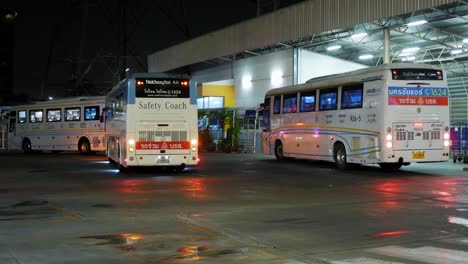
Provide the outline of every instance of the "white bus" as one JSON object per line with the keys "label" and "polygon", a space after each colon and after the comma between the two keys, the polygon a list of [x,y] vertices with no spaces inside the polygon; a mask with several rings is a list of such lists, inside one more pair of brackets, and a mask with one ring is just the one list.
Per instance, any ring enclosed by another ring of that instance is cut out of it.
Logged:
{"label": "white bus", "polygon": [[9,111],[8,134],[8,150],[21,150],[27,153],[36,150],[63,151],[78,151],[83,154],[88,154],[92,152],[105,150],[105,137],[103,120],[100,117],[101,112],[104,107],[105,97],[74,97],[33,103],[24,105],[12,106]]}
{"label": "white bus", "polygon": [[436,69],[429,65],[415,64],[386,64],[350,72],[311,79],[304,84],[269,90],[266,94],[264,104],[264,125],[262,149],[265,154],[275,155],[278,160],[294,158],[322,160],[335,162],[338,169],[345,169],[349,163],[360,164],[378,164],[385,169],[398,169],[403,165],[408,165],[412,162],[438,162],[447,161],[449,157],[449,94],[446,77],[443,71]]}
{"label": "white bus", "polygon": [[184,77],[152,73],[135,74],[118,84],[108,95],[106,99],[106,113],[105,117],[107,146],[107,156],[111,162],[117,163],[120,168],[143,166],[158,166],[171,167],[181,170],[187,166],[196,166],[199,160],[198,155],[197,96],[196,83]]}

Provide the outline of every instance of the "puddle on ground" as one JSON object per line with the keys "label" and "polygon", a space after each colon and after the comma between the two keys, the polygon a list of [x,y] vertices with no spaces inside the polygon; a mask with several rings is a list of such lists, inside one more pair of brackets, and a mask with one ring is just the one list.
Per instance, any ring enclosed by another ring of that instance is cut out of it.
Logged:
{"label": "puddle on ground", "polygon": [[95,204],[93,205],[92,206],[92,207],[99,208],[111,208],[115,207],[111,204]]}
{"label": "puddle on ground", "polygon": [[39,206],[48,204],[48,201],[37,201],[31,200],[33,201],[24,201],[13,205],[10,207],[18,207],[35,206]]}
{"label": "puddle on ground", "polygon": [[89,239],[104,240],[101,242],[99,242],[94,245],[112,245],[124,251],[132,251],[136,250],[135,244],[144,237],[142,236],[144,235],[137,234],[127,233],[124,233],[120,234],[109,234],[105,235],[85,236],[79,238],[82,239]]}
{"label": "puddle on ground", "polygon": [[178,255],[177,255],[172,258],[181,259],[192,259],[190,260],[201,259],[207,257],[217,257],[239,253],[243,253],[247,252],[247,249],[223,249],[219,250],[211,248],[207,246],[187,246],[178,249]]}

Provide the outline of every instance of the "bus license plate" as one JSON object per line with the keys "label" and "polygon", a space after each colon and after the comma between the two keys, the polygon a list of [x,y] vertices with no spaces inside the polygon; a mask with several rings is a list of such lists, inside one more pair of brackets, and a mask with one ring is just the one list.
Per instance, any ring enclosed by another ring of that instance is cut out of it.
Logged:
{"label": "bus license plate", "polygon": [[166,164],[170,163],[170,157],[168,156],[157,156],[157,161],[156,159],[157,164]]}
{"label": "bus license plate", "polygon": [[413,159],[424,159],[425,157],[425,152],[423,151],[417,151],[412,153],[413,155]]}

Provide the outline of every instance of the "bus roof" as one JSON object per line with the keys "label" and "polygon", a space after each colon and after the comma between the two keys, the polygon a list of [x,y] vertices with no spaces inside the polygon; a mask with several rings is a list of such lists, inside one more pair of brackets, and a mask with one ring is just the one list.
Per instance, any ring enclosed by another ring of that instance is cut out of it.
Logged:
{"label": "bus roof", "polygon": [[77,97],[68,97],[46,101],[40,101],[34,102],[27,104],[16,105],[11,107],[12,108],[17,108],[44,105],[44,106],[51,105],[67,103],[85,102],[98,101],[103,101],[105,100],[105,96],[79,96]]}
{"label": "bus roof", "polygon": [[[315,88],[319,88],[329,86],[331,87],[338,86],[349,83],[355,83],[362,82],[363,78],[357,79],[353,76],[360,75],[368,75],[369,77],[385,70],[396,69],[408,68],[419,69],[436,69],[433,65],[425,64],[403,63],[392,63],[390,64],[384,64],[372,67],[365,68],[347,72],[323,76],[310,79],[306,83],[272,89],[267,92],[265,96],[277,95],[287,93],[296,93],[308,89]],[[330,80],[334,80],[331,84]]]}

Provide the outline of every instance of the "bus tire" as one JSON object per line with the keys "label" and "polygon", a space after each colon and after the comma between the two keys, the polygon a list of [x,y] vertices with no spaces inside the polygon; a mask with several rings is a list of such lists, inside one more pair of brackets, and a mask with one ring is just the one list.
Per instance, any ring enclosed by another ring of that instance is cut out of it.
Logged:
{"label": "bus tire", "polygon": [[81,138],[79,141],[78,145],[78,149],[80,153],[81,154],[86,155],[91,153],[91,148],[89,140],[86,138]]}
{"label": "bus tire", "polygon": [[349,167],[347,166],[349,165],[347,161],[346,149],[342,143],[336,143],[334,149],[334,158],[337,169],[344,170]]}
{"label": "bus tire", "polygon": [[278,161],[284,161],[286,159],[284,155],[283,147],[282,142],[278,140],[275,144],[275,148],[274,150],[275,156]]}
{"label": "bus tire", "polygon": [[22,149],[24,153],[30,153],[32,152],[32,148],[31,141],[27,138],[25,138],[22,143]]}

